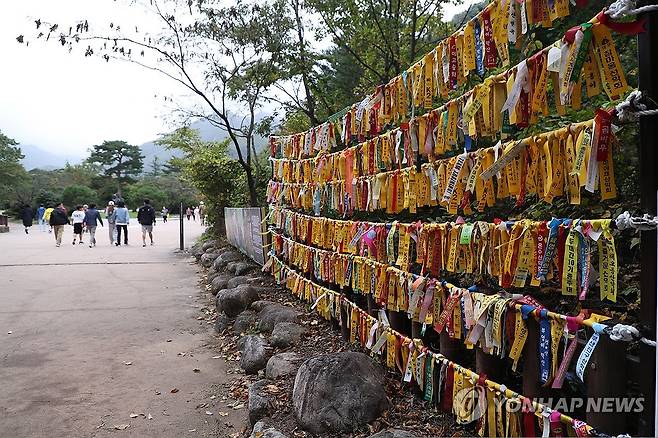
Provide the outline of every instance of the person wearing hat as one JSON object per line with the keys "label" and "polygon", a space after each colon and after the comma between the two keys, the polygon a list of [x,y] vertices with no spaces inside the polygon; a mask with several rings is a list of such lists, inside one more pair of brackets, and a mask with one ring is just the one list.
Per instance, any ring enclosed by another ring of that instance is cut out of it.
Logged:
{"label": "person wearing hat", "polygon": [[205,225],[205,221],[206,213],[205,206],[203,201],[201,201],[199,207],[199,217],[201,225]]}
{"label": "person wearing hat", "polygon": [[115,205],[114,201],[109,201],[105,211],[106,211],[106,217],[108,224],[109,236],[111,245],[114,245],[115,241],[116,229],[116,212]]}

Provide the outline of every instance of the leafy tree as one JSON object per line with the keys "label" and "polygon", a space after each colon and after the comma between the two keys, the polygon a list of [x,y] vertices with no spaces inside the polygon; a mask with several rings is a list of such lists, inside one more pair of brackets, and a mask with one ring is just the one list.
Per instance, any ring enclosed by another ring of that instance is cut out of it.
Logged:
{"label": "leafy tree", "polygon": [[144,199],[149,199],[154,208],[159,208],[163,205],[168,204],[167,193],[160,188],[153,180],[142,180],[127,187],[125,198],[127,204],[131,209],[135,209],[142,205]]}
{"label": "leafy tree", "polygon": [[97,193],[87,186],[75,185],[64,188],[62,195],[62,203],[69,208],[73,208],[78,205],[97,203]]}
{"label": "leafy tree", "polygon": [[95,145],[91,151],[90,156],[87,160],[87,162],[100,165],[106,177],[113,178],[117,186],[117,194],[122,197],[122,184],[139,175],[143,168],[143,158],[139,146],[131,145],[124,141],[105,141],[100,145]]}

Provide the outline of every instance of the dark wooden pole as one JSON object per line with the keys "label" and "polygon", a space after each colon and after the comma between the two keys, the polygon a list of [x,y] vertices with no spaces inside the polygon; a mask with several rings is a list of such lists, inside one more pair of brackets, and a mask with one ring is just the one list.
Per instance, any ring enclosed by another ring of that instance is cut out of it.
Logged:
{"label": "dark wooden pole", "polygon": [[[658,117],[652,116],[640,117],[640,176],[642,213],[656,215],[658,180],[656,149],[658,145]],[[656,231],[641,231],[641,294],[640,321],[647,330],[647,336],[655,340],[656,326],[657,258]],[[645,27],[646,31],[638,35],[639,88],[645,97],[658,101],[658,14],[649,12],[646,16],[647,21]],[[641,343],[639,352],[641,365],[640,385],[645,401],[639,425],[639,436],[655,436],[656,352],[656,348]],[[640,1],[638,6],[654,3],[654,1]]]}
{"label": "dark wooden pole", "polygon": [[[626,343],[612,341],[606,336],[602,336],[588,363],[584,376],[588,399],[600,400],[603,407],[605,399],[622,399],[627,395],[626,350]],[[587,412],[586,417],[587,422],[601,432],[612,435],[626,433],[626,418],[629,413],[615,410],[604,412],[598,412],[594,409]]]}

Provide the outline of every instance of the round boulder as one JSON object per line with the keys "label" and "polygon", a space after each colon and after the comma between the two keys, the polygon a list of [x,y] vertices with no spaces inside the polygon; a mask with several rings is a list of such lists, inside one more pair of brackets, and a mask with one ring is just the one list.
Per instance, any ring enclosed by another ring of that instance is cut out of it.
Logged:
{"label": "round boulder", "polygon": [[230,320],[225,314],[221,313],[217,315],[214,325],[215,331],[218,333],[220,333],[227,329],[230,324]]}
{"label": "round boulder", "polygon": [[251,309],[257,312],[259,312],[266,307],[274,304],[276,304],[271,301],[267,300],[260,300],[253,302],[251,306]]}
{"label": "round boulder", "polygon": [[244,256],[240,252],[233,250],[229,250],[220,255],[218,258],[220,261],[216,263],[215,268],[222,268],[228,264],[229,262],[233,262],[237,261],[242,260]]}
{"label": "round boulder", "polygon": [[273,346],[279,348],[287,348],[298,343],[301,339],[302,335],[306,332],[305,328],[298,324],[293,322],[280,322],[275,325],[271,335],[270,341]]}
{"label": "round boulder", "polygon": [[255,382],[248,387],[248,410],[250,423],[253,425],[263,418],[268,416],[270,412],[272,404],[270,399],[270,395],[265,392],[265,388],[268,384],[267,380],[263,379]]}
{"label": "round boulder", "polygon": [[275,380],[279,378],[295,375],[303,358],[295,352],[285,352],[283,353],[279,353],[271,357],[268,361],[266,367],[266,377]]}
{"label": "round boulder", "polygon": [[249,309],[250,305],[259,298],[258,291],[248,285],[244,285],[244,286],[228,289],[221,290],[216,297],[216,305],[218,313],[224,312],[229,317],[234,317],[236,316],[245,310]]}
{"label": "round boulder", "polygon": [[256,315],[254,311],[249,310],[245,310],[237,316],[233,325],[233,329],[234,333],[238,335],[248,331],[255,325]]}
{"label": "round boulder", "polygon": [[220,257],[219,253],[214,252],[210,252],[202,255],[200,259],[202,266],[209,268],[211,267],[216,259]]}
{"label": "round boulder", "polygon": [[250,438],[288,438],[288,436],[277,430],[271,427],[269,427],[262,421],[258,421],[254,426]]}
{"label": "round boulder", "polygon": [[213,277],[212,281],[210,281],[211,288],[211,292],[215,295],[223,289],[229,289],[228,283],[233,277],[232,275],[225,273],[221,273]]}
{"label": "round boulder", "polygon": [[286,306],[278,304],[275,304],[264,307],[258,314],[259,324],[259,331],[270,333],[276,324],[282,322],[297,322],[300,315],[300,312]]}
{"label": "round boulder", "polygon": [[242,352],[240,362],[240,367],[248,374],[255,374],[261,369],[265,368],[269,357],[269,347],[266,341],[261,337],[254,335],[247,335],[240,339],[239,346]]}
{"label": "round boulder", "polygon": [[295,379],[292,399],[297,420],[303,428],[315,434],[322,434],[334,432],[347,432],[364,425],[378,418],[390,405],[382,385],[383,375],[380,369],[374,366],[372,361],[366,354],[355,352],[342,352],[319,356],[306,361],[300,366]]}
{"label": "round boulder", "polygon": [[201,245],[201,250],[205,252],[212,248],[216,247],[217,243],[218,242],[214,239],[210,239],[206,241]]}

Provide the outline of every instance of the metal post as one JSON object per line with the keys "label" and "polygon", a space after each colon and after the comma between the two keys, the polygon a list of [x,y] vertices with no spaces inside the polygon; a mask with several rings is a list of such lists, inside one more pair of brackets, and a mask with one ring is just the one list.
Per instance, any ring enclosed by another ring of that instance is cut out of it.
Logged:
{"label": "metal post", "polygon": [[179,222],[180,222],[179,226],[180,232],[180,250],[183,251],[184,249],[184,230],[183,209],[183,203],[181,200],[180,205],[179,216],[180,218]]}
{"label": "metal post", "polygon": [[[640,171],[641,213],[656,215],[658,179],[656,152],[658,133],[657,117],[646,116],[640,118]],[[657,264],[656,243],[657,235],[655,230],[640,232],[641,270],[640,276],[641,284],[641,292],[640,321],[647,330],[646,336],[656,336],[656,320]],[[658,101],[658,14],[650,13],[646,15],[645,32],[638,34],[638,56],[639,74],[638,87],[645,97]],[[656,417],[656,349],[640,342],[640,355],[641,370],[639,386],[645,398],[644,410],[640,418],[638,436],[654,436]],[[641,1],[638,6],[654,3],[651,1]]]}

